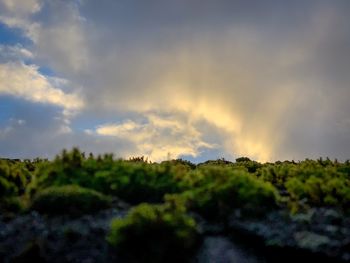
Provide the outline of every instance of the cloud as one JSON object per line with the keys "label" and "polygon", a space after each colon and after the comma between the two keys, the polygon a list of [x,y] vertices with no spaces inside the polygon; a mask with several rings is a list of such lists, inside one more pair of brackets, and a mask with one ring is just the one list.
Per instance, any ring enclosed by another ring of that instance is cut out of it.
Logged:
{"label": "cloud", "polygon": [[[84,125],[86,138],[93,138],[106,147],[105,139],[118,142],[126,141],[131,150],[122,153],[153,155],[156,159],[165,157],[168,150],[176,156],[186,154],[199,157],[203,150],[216,152],[219,147],[222,156],[231,158],[244,155],[261,161],[327,155],[331,157],[348,158],[350,146],[350,131],[348,127],[350,69],[349,44],[350,25],[347,11],[350,4],[345,2],[313,1],[296,1],[285,3],[275,0],[260,2],[219,0],[215,1],[150,1],[146,4],[141,1],[108,0],[62,1],[29,1],[20,8],[19,1],[2,1],[0,20],[11,28],[19,28],[33,43],[27,50],[35,54],[33,64],[47,66],[60,76],[48,77],[41,74],[36,67],[20,63],[4,63],[1,69],[11,72],[20,79],[39,79],[39,90],[49,90],[49,96],[34,95],[33,91],[21,84],[21,88],[11,89],[0,82],[0,87],[8,93],[33,101],[39,101],[58,106],[70,111],[79,110],[80,116],[68,123],[61,123],[60,130],[66,136],[74,137],[80,120],[89,120],[90,125]],[[22,56],[17,48],[10,57]],[[6,52],[10,54],[10,48],[6,47]]]}
{"label": "cloud", "polygon": [[77,111],[83,108],[84,104],[83,100],[76,94],[64,93],[62,90],[55,87],[50,83],[50,79],[39,73],[37,65],[27,65],[20,62],[7,62],[9,63],[0,64],[0,94],[10,95],[22,98],[34,102],[51,104],[63,108],[67,113]]}
{"label": "cloud", "polygon": [[[181,156],[189,156],[196,157],[200,155],[201,150],[215,148],[215,145],[209,144],[203,140],[201,132],[195,128],[193,124],[180,119],[175,119],[174,116],[166,117],[150,113],[145,116],[147,122],[139,123],[129,120],[127,120],[121,123],[109,123],[98,126],[94,131],[97,135],[114,137],[128,141],[135,145],[135,151],[129,153],[129,156],[141,155],[149,157],[153,161],[159,161],[167,159],[169,154],[173,158],[178,158]],[[92,130],[88,130],[87,133],[91,134]]]}
{"label": "cloud", "polygon": [[0,13],[0,21],[9,27],[22,30],[25,36],[33,42],[35,50],[39,59],[55,67],[57,71],[68,73],[78,72],[85,68],[88,63],[88,50],[87,50],[83,31],[84,27],[84,19],[80,14],[74,1],[48,1],[30,0],[25,2],[16,0],[1,0],[0,4],[5,8]]}
{"label": "cloud", "polygon": [[[192,119],[204,121],[222,131],[223,142],[222,151],[229,156],[246,155],[261,161],[331,154],[335,157],[338,147],[338,129],[328,130],[328,125],[345,118],[350,109],[345,100],[350,97],[348,86],[349,51],[344,43],[348,43],[349,24],[346,13],[341,5],[334,5],[323,2],[306,4],[299,2],[283,6],[272,1],[260,10],[257,5],[236,3],[236,10],[226,1],[219,1],[217,9],[193,17],[193,13],[210,10],[204,4],[192,13],[184,3],[172,5],[168,2],[144,9],[133,10],[134,4],[118,7],[105,0],[94,17],[95,4],[86,2],[92,6],[89,14],[94,18],[95,26],[103,31],[93,31],[90,43],[92,60],[97,62],[91,65],[91,72],[99,72],[87,82],[99,84],[98,97],[93,85],[86,88],[89,105],[97,111],[132,112],[145,113],[154,111],[159,112],[185,113]],[[120,12],[118,18],[99,15],[105,12]],[[225,8],[232,11],[232,15],[219,19]],[[181,22],[174,22],[178,17]],[[104,49],[99,48],[102,42]]]}
{"label": "cloud", "polygon": [[2,61],[6,62],[7,61],[31,59],[35,57],[34,56],[32,52],[21,45],[20,44],[12,45],[14,46],[8,45],[1,45],[0,43],[0,62]]}
{"label": "cloud", "polygon": [[38,32],[37,33],[38,27],[38,23],[31,21],[31,17],[35,14],[41,10],[42,4],[42,0],[30,0],[26,1],[16,0],[0,0],[0,21],[6,25],[13,28],[17,28],[21,29],[28,38],[32,39],[36,39]]}
{"label": "cloud", "polygon": [[85,23],[85,19],[80,13],[77,4],[73,1],[50,1],[46,3],[43,16],[45,23],[41,21],[33,20],[34,22],[39,24],[37,35],[34,41],[39,58],[43,60],[58,71],[67,74],[67,76],[78,74],[87,69],[89,62],[89,53],[86,37],[89,33],[89,27]]}
{"label": "cloud", "polygon": [[[95,154],[103,154],[107,152],[113,153],[118,157],[123,157],[133,150],[134,145],[114,137],[103,137],[95,135],[88,135],[82,132],[71,130],[65,131],[66,124],[64,119],[60,118],[60,114],[54,106],[46,104],[39,104],[13,98],[8,102],[14,105],[14,110],[10,111],[11,117],[6,120],[1,119],[0,128],[0,156],[8,158],[34,158],[39,157],[52,158],[64,148],[69,149],[75,146],[88,153],[92,152]],[[7,106],[0,104],[2,110]],[[4,98],[0,100],[3,102]]]}
{"label": "cloud", "polygon": [[0,3],[2,7],[6,9],[9,13],[16,14],[26,15],[27,14],[32,14],[38,12],[41,8],[42,0],[28,0],[24,1],[20,0],[1,0]]}

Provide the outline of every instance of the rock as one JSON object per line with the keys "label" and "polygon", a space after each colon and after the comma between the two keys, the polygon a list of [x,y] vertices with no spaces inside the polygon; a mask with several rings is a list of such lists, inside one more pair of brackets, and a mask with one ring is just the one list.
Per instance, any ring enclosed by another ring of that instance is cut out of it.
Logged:
{"label": "rock", "polygon": [[315,213],[316,212],[312,209],[309,209],[307,213],[299,213],[291,216],[292,221],[293,221],[299,224],[310,224],[312,221],[313,217]]}
{"label": "rock", "polygon": [[329,244],[330,240],[327,236],[317,234],[312,232],[306,231],[302,231],[294,234],[294,239],[296,240],[297,246],[304,249],[308,249],[314,252],[316,252],[320,251],[321,247],[326,245]]}
{"label": "rock", "polygon": [[339,227],[332,225],[325,225],[324,228],[324,230],[328,233],[333,235],[336,234],[339,229]]}
{"label": "rock", "polygon": [[204,239],[202,246],[199,251],[197,255],[197,263],[235,263],[237,262],[242,263],[254,263],[261,262],[251,254],[249,254],[240,248],[234,245],[228,238],[221,236],[209,236]]}
{"label": "rock", "polygon": [[326,209],[323,214],[324,221],[326,221],[323,223],[335,225],[341,224],[342,219],[342,215],[337,211],[333,209]]}
{"label": "rock", "polygon": [[[121,217],[125,215],[126,211],[111,208],[89,216],[83,216],[76,218],[71,218],[67,216],[46,217],[36,212],[32,212],[23,215],[19,215],[11,221],[7,222],[0,222],[0,262],[9,262],[9,259],[13,258],[14,262],[29,262],[23,259],[25,255],[30,255],[35,258],[33,262],[41,262],[40,256],[44,254],[48,262],[56,263],[61,262],[81,262],[86,259],[86,262],[96,262],[103,263],[112,262],[112,255],[108,255],[108,245],[105,239],[107,231],[109,230],[111,220],[116,217]],[[38,244],[31,244],[33,240],[42,240],[45,245],[38,248]]]}

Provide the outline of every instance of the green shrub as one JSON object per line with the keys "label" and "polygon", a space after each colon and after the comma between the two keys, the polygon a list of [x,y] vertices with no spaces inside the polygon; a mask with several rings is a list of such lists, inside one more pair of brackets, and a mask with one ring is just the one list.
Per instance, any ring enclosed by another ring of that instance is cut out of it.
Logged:
{"label": "green shrub", "polygon": [[198,242],[198,235],[196,229],[196,224],[194,220],[185,214],[183,209],[174,207],[169,205],[157,205],[141,204],[132,209],[125,218],[119,219],[115,219],[112,223],[110,232],[107,239],[111,245],[115,248],[118,255],[128,262],[187,262],[194,251]]}
{"label": "green shrub", "polygon": [[0,162],[0,213],[16,213],[21,212],[24,208],[24,199],[26,188],[31,180],[31,173],[27,169],[27,165],[19,160],[1,159]]}
{"label": "green shrub", "polygon": [[183,174],[187,172],[188,168],[181,164],[172,165],[168,163],[160,164],[153,164],[145,162],[133,161],[113,160],[111,155],[107,155],[94,159],[93,157],[86,159],[76,148],[71,152],[65,151],[52,162],[41,165],[37,172],[37,178],[35,186],[39,191],[51,186],[60,186],[74,184],[110,195],[118,196],[128,202],[135,204],[142,202],[160,202],[165,193],[173,193],[179,191],[178,182]]}
{"label": "green shrub", "polygon": [[257,175],[258,176],[263,180],[271,183],[276,187],[279,189],[285,189],[285,184],[288,179],[296,176],[293,174],[300,174],[297,172],[295,172],[295,165],[287,163],[280,163],[276,164],[270,164],[265,166],[258,170]]}
{"label": "green shrub", "polygon": [[143,202],[158,202],[162,201],[163,197],[166,193],[171,193],[178,192],[179,188],[176,177],[177,175],[175,168],[168,165],[137,163],[119,162],[109,171],[97,172],[95,175],[95,185],[97,190],[117,196],[133,204],[137,204]]}
{"label": "green shrub", "polygon": [[20,195],[24,194],[26,186],[27,186],[31,179],[31,173],[27,169],[26,164],[19,161],[7,160],[0,160],[0,198],[9,196]]}
{"label": "green shrub", "polygon": [[111,202],[110,198],[96,191],[89,189],[84,188],[74,185],[66,185],[68,186],[50,187],[38,193],[35,197],[31,205],[31,209],[43,213],[53,215],[61,214],[76,215],[95,212],[95,211],[107,208],[110,206]]}
{"label": "green shrub", "polygon": [[233,165],[238,166],[245,167],[249,173],[254,173],[262,166],[259,162],[253,161],[246,157],[241,157],[236,159],[236,163]]}
{"label": "green shrub", "polygon": [[241,172],[245,172],[247,169],[240,167],[212,165],[201,165],[196,169],[187,173],[182,177],[180,183],[181,189],[186,190],[192,189],[194,188],[203,187],[209,184],[216,183],[223,183],[228,181],[232,174],[238,171]]}
{"label": "green shrub", "polygon": [[16,187],[13,183],[8,181],[8,179],[4,177],[0,177],[0,197],[11,196],[16,195],[18,191]]}
{"label": "green shrub", "polygon": [[320,160],[317,162],[308,160],[297,166],[292,173],[290,170],[290,175],[285,183],[285,187],[289,194],[288,206],[294,210],[291,212],[296,212],[301,209],[306,209],[309,207],[322,207],[327,206],[342,209],[347,212],[350,207],[350,177],[345,173],[340,172],[340,163],[337,167],[333,166],[330,160],[324,161]]}
{"label": "green shrub", "polygon": [[249,173],[244,171],[222,168],[217,168],[209,170],[205,170],[206,174],[210,171],[211,175],[206,175],[212,178],[201,186],[177,195],[167,195],[165,199],[169,202],[183,204],[189,209],[198,212],[208,219],[225,219],[234,208],[239,208],[248,215],[257,215],[276,207],[279,196],[275,188],[269,183],[264,182]]}

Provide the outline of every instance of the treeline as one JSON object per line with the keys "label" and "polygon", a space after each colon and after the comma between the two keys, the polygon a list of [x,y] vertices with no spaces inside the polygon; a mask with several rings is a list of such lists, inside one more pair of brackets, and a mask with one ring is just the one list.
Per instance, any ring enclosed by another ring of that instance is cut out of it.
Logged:
{"label": "treeline", "polygon": [[[145,262],[173,262],[186,261],[201,241],[193,214],[199,215],[210,222],[227,222],[231,214],[235,211],[246,217],[259,218],[274,210],[285,210],[292,214],[304,212],[312,208],[325,207],[335,209],[345,215],[350,215],[350,161],[342,162],[325,159],[268,163],[260,163],[245,157],[239,158],[232,162],[223,159],[213,160],[198,164],[181,159],[152,163],[141,157],[134,158],[127,160],[115,159],[110,154],[95,156],[82,154],[77,148],[70,151],[64,151],[53,160],[39,159],[22,161],[5,159],[0,159],[0,213],[10,216],[34,210],[49,216],[64,214],[75,216],[111,207],[115,197],[134,206],[126,217],[113,221],[110,233],[106,238],[124,259],[133,261],[141,259]],[[153,242],[144,242],[150,238]]]}

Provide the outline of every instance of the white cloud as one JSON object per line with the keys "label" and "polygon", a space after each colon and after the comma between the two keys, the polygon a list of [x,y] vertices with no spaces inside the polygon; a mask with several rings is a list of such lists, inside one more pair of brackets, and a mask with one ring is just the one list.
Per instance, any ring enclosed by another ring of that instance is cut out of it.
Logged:
{"label": "white cloud", "polygon": [[[96,127],[95,134],[103,136],[110,136],[129,141],[135,145],[136,149],[134,152],[130,152],[129,156],[135,156],[143,155],[148,157],[154,161],[158,161],[166,159],[169,154],[171,158],[177,158],[184,155],[189,155],[196,157],[200,154],[201,150],[207,148],[214,148],[215,146],[203,140],[201,132],[195,128],[195,126],[189,122],[179,119],[174,116],[169,117],[165,117],[154,114],[148,114],[146,123],[136,122],[128,120],[118,124],[106,124]],[[92,131],[87,129],[86,133],[91,135]]]}
{"label": "white cloud", "polygon": [[0,0],[0,22],[1,22],[12,28],[18,28],[22,30],[25,36],[34,41],[37,37],[39,24],[31,20],[32,15],[40,11],[42,7],[42,0]]}
{"label": "white cloud", "polygon": [[21,45],[20,44],[12,45],[4,45],[0,44],[0,63],[2,59],[7,61],[10,60],[17,60],[30,59],[34,58],[34,56],[32,52]]}
{"label": "white cloud", "polygon": [[0,12],[0,22],[3,23],[9,27],[13,28],[17,28],[23,31],[23,34],[28,38],[33,41],[36,41],[38,38],[38,33],[39,35],[40,24],[35,22],[30,21],[28,18],[24,17],[20,17],[12,16],[7,14],[2,16]]}
{"label": "white cloud", "polygon": [[[88,62],[89,64],[87,45],[85,39],[84,23],[85,19],[80,15],[77,6],[74,2],[64,1],[48,1],[28,0],[24,1],[20,0],[0,0],[0,7],[5,7],[0,12],[0,21],[9,27],[20,29],[26,37],[33,41],[35,50],[38,58],[53,66],[59,71],[67,73],[79,72],[87,67]],[[45,3],[45,9],[49,14],[46,21],[38,20],[34,15],[40,12]]]}
{"label": "white cloud", "polygon": [[42,4],[42,0],[0,0],[0,4],[9,12],[16,15],[23,15],[32,14],[38,12],[41,8]]}
{"label": "white cloud", "polygon": [[40,26],[37,31],[35,40],[36,48],[39,57],[43,59],[58,70],[65,73],[70,74],[84,70],[88,66],[89,60],[87,48],[86,49],[85,37],[82,29],[81,22],[77,14],[74,13],[70,16],[61,21],[50,26]]}
{"label": "white cloud", "polygon": [[84,104],[83,100],[76,94],[64,93],[62,90],[55,87],[50,83],[49,79],[40,73],[37,66],[33,65],[28,65],[18,62],[9,62],[4,64],[0,64],[0,94],[10,95],[22,98],[33,102],[46,103],[62,107],[67,113],[77,111],[83,108]]}

